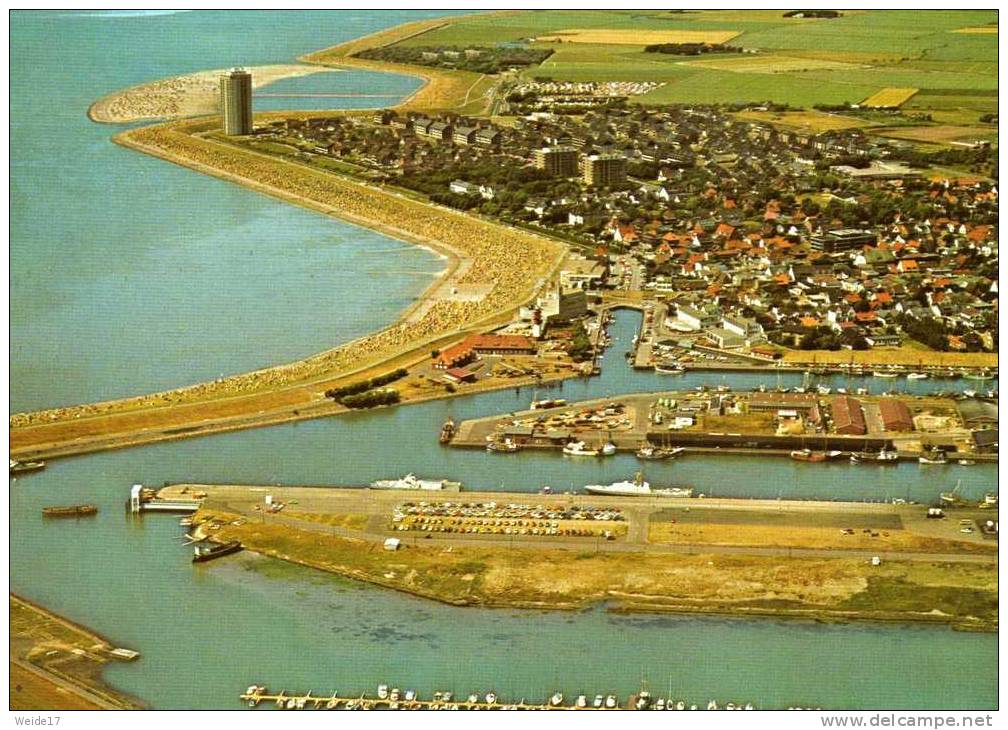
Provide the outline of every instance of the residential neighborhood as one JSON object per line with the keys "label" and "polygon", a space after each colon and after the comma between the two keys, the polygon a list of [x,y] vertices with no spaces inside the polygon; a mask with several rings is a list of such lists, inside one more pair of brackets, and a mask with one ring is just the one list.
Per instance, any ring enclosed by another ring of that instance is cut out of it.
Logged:
{"label": "residential neighborhood", "polygon": [[[799,349],[863,349],[897,346],[911,340],[933,350],[987,352],[997,350],[997,187],[980,175],[946,176],[920,166],[920,152],[854,130],[814,135],[792,133],[738,118],[722,107],[675,108],[657,110],[608,108],[575,116],[534,115],[498,125],[448,114],[436,117],[382,110],[368,116],[278,120],[258,130],[248,145],[271,145],[325,167],[329,160],[369,179],[424,194],[434,202],[546,233],[574,244],[594,276],[586,278],[571,270],[560,288],[574,284],[593,293],[625,289],[670,302],[680,321],[724,350],[752,346],[757,341]],[[987,165],[989,150],[982,148],[939,152],[936,157]],[[738,328],[725,323],[733,318],[754,324]],[[696,309],[713,314],[698,320]]]}

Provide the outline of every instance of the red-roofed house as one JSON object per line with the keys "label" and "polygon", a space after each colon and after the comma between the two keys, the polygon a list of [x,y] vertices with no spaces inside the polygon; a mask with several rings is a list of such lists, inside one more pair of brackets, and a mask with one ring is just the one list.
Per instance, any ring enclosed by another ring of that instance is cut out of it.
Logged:
{"label": "red-roofed house", "polygon": [[720,223],[714,231],[714,237],[722,237],[729,240],[733,238],[736,232],[736,228],[725,223]]}
{"label": "red-roofed house", "polygon": [[444,350],[435,358],[434,367],[440,369],[458,368],[471,362],[481,355],[487,354],[510,355],[534,355],[537,351],[535,341],[528,337],[517,335],[482,334],[480,335],[471,335],[461,342]]}

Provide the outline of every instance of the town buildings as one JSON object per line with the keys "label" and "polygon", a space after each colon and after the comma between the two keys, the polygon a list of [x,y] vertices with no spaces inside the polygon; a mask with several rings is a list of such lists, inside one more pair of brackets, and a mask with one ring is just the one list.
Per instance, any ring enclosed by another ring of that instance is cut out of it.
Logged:
{"label": "town buildings", "polygon": [[615,154],[589,155],[582,160],[582,168],[583,180],[586,185],[600,187],[610,186],[624,182],[627,176],[626,160],[622,156]]}
{"label": "town buildings", "polygon": [[534,152],[535,167],[544,170],[550,175],[556,177],[572,177],[577,175],[579,165],[578,160],[578,152],[574,147],[566,146],[540,148]]}

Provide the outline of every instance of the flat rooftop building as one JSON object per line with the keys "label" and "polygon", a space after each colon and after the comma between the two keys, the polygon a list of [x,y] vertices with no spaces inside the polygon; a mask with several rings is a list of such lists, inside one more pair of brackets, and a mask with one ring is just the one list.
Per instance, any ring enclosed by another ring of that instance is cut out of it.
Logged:
{"label": "flat rooftop building", "polygon": [[220,106],[223,119],[223,130],[225,134],[230,136],[249,135],[253,132],[252,111],[252,74],[243,69],[236,68],[228,71],[220,77]]}
{"label": "flat rooftop building", "polygon": [[878,239],[876,233],[870,230],[850,229],[835,229],[819,234],[815,234],[810,237],[810,244],[812,249],[828,253],[840,252],[876,245]]}
{"label": "flat rooftop building", "polygon": [[587,185],[603,187],[624,182],[627,176],[626,161],[621,155],[613,154],[605,154],[603,155],[593,155],[586,157],[582,160],[582,170],[583,182]]}
{"label": "flat rooftop building", "polygon": [[553,176],[560,177],[572,177],[578,175],[578,153],[575,148],[567,146],[544,147],[535,151],[534,156],[535,166]]}
{"label": "flat rooftop building", "polygon": [[775,411],[780,409],[799,410],[808,410],[814,408],[817,404],[817,397],[813,394],[767,393],[753,393],[749,400],[749,411]]}

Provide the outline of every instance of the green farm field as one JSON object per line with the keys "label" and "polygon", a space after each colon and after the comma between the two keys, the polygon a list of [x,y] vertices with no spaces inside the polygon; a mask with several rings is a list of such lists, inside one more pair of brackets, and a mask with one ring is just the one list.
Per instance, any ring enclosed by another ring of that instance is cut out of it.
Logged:
{"label": "green farm field", "polygon": [[[785,18],[780,10],[667,11],[659,10],[546,10],[467,15],[401,41],[404,46],[471,46],[513,43],[552,49],[555,53],[540,65],[523,69],[522,76],[577,81],[661,81],[665,85],[638,99],[644,103],[737,103],[770,101],[800,107],[861,101],[886,88],[913,88],[921,90],[905,105],[908,110],[943,112],[941,123],[975,124],[981,114],[996,109],[997,73],[997,12],[993,10],[912,10],[844,11],[840,18]],[[748,52],[690,57],[644,52],[643,46],[625,43],[627,30],[642,32],[673,31],[736,34],[729,43]],[[557,31],[613,30],[616,43],[555,42]],[[969,28],[991,29],[995,32],[957,32]]]}

